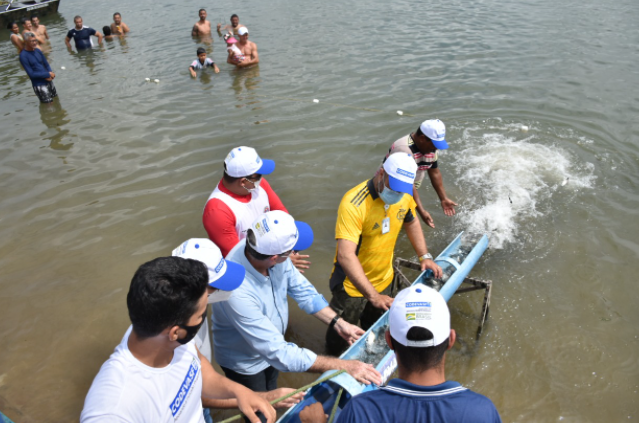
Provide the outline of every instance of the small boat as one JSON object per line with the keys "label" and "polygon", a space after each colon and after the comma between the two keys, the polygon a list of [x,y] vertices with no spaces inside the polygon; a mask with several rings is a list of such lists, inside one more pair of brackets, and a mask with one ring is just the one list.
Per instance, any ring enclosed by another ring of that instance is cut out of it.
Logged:
{"label": "small boat", "polygon": [[0,1],[0,24],[4,29],[10,22],[14,21],[19,23],[21,19],[26,17],[29,18],[33,15],[37,15],[41,17],[58,11],[60,0],[11,0],[9,1]]}
{"label": "small boat", "polygon": [[[484,304],[478,334],[480,333],[487,315],[490,302],[490,292],[492,285],[490,281],[480,281],[466,277],[487,248],[489,239],[485,234],[480,237],[465,237],[462,231],[434,261],[442,268],[444,275],[441,280],[434,279],[430,270],[421,273],[412,284],[422,283],[437,289],[447,302],[464,282],[469,283],[472,287],[460,289],[459,292],[485,289]],[[306,407],[316,402],[322,403],[326,415],[337,417],[352,396],[379,388],[375,385],[362,385],[348,374],[343,372],[328,380],[320,383],[308,391],[302,401],[290,409],[279,419],[277,423],[300,423],[299,413]],[[394,352],[388,348],[383,337],[388,327],[388,312],[386,312],[362,337],[340,356],[341,359],[357,359],[374,365],[383,377],[382,385],[388,381],[397,368],[397,363]],[[405,278],[398,268],[398,264],[418,270],[420,265],[396,258],[396,272]],[[334,370],[323,374],[318,380],[338,372]],[[339,402],[333,412],[334,405],[339,397]],[[411,285],[409,281],[405,286]]]}

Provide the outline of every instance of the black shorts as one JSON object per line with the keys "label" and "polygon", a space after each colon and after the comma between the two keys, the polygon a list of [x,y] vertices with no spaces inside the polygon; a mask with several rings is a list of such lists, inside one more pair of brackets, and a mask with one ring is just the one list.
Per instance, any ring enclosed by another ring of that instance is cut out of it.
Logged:
{"label": "black shorts", "polygon": [[55,87],[52,81],[48,81],[46,85],[33,86],[33,89],[36,95],[39,99],[41,103],[51,103],[56,96],[57,98],[57,92]]}

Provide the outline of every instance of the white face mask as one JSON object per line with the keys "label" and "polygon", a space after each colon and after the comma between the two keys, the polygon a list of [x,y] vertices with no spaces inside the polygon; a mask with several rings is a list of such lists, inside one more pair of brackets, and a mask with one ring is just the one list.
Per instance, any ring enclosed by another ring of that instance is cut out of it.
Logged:
{"label": "white face mask", "polygon": [[247,188],[246,186],[242,186],[250,193],[252,193],[258,190],[260,183],[262,179],[260,178],[258,181],[254,182],[249,180],[254,186],[254,188]]}
{"label": "white face mask", "polygon": [[224,291],[219,289],[214,292],[208,296],[207,301],[208,304],[211,304],[219,302],[226,301],[231,297],[232,291]]}

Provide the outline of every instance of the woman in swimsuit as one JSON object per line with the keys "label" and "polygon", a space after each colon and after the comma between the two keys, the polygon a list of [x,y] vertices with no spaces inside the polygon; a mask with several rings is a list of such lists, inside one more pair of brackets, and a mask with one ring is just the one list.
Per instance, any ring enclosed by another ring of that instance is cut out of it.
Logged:
{"label": "woman in swimsuit", "polygon": [[12,32],[10,36],[10,40],[17,50],[18,55],[23,49],[24,47],[24,42],[23,37],[20,33],[18,24],[16,22],[12,22],[8,24],[7,28]]}

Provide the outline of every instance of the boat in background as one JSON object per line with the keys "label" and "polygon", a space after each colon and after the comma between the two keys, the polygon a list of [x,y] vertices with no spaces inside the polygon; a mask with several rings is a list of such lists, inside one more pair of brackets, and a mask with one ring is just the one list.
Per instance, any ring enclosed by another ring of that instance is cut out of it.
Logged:
{"label": "boat in background", "polygon": [[11,0],[9,1],[0,1],[0,24],[4,29],[9,23],[14,21],[20,23],[20,20],[26,17],[29,18],[33,15],[37,15],[40,18],[48,14],[57,13],[59,6],[60,0]]}
{"label": "boat in background", "polygon": [[[434,261],[442,268],[444,275],[440,280],[433,278],[432,271],[428,270],[420,274],[412,284],[424,284],[438,290],[447,302],[453,296],[463,282],[473,286],[458,290],[461,292],[485,289],[484,303],[478,336],[487,316],[490,303],[491,282],[475,280],[467,277],[469,273],[488,247],[488,239],[486,235],[465,237],[462,231]],[[338,416],[342,409],[353,396],[365,392],[378,389],[376,385],[362,385],[347,373],[341,373],[327,381],[319,383],[308,391],[302,401],[290,409],[279,419],[277,423],[300,423],[299,413],[306,407],[318,402],[322,404],[326,415],[332,415],[335,402],[339,398],[334,418]],[[339,358],[347,360],[360,360],[374,365],[382,376],[382,384],[385,385],[397,368],[395,354],[385,343],[384,334],[388,327],[388,310],[361,338],[347,349]],[[397,263],[420,271],[420,265],[396,258],[395,274],[405,279]],[[323,374],[319,380],[337,372],[333,370]]]}

